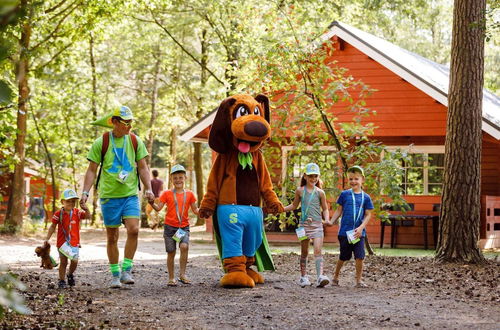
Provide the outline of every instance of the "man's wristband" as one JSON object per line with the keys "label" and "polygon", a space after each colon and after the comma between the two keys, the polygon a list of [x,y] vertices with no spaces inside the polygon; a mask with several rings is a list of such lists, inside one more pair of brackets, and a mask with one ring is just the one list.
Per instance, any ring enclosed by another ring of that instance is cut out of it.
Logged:
{"label": "man's wristband", "polygon": [[89,192],[85,191],[84,192],[83,190],[82,195],[84,195],[88,197],[89,196]]}

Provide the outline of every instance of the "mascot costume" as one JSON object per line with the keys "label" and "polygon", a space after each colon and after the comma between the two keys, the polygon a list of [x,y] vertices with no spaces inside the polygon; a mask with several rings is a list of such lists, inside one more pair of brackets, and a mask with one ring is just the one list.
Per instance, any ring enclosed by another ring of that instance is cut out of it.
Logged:
{"label": "mascot costume", "polygon": [[209,135],[209,145],[218,155],[212,167],[207,185],[207,191],[201,203],[199,215],[204,219],[213,215],[214,228],[219,252],[226,273],[220,282],[223,287],[253,287],[264,282],[263,276],[249,267],[255,264],[258,270],[274,270],[274,267],[263,228],[263,210],[260,205],[262,198],[267,213],[280,213],[284,211],[283,206],[274,191],[268,170],[262,154],[259,148],[271,135],[269,99],[265,95],[252,96],[242,94],[227,98],[220,104]]}

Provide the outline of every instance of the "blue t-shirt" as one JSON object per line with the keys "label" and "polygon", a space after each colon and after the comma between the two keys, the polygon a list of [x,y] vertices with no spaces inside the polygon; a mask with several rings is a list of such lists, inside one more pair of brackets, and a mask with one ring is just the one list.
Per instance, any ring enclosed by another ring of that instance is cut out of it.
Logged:
{"label": "blue t-shirt", "polygon": [[[338,236],[347,236],[346,231],[352,230],[356,228],[362,224],[365,214],[365,210],[369,210],[374,209],[372,201],[369,195],[364,192],[358,193],[353,193],[350,188],[349,190],[344,190],[340,195],[336,203],[343,207],[343,209]],[[357,218],[354,224],[353,205],[352,194],[355,198]],[[364,228],[362,235],[363,237],[366,236],[366,231]],[[359,211],[361,205],[363,199],[363,203],[361,212]]]}

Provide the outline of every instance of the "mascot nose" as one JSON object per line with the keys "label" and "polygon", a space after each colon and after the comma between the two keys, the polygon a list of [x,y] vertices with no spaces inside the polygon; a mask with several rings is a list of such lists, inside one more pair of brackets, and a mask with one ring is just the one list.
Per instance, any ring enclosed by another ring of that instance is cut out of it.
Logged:
{"label": "mascot nose", "polygon": [[245,133],[251,136],[260,137],[265,136],[268,132],[267,127],[262,123],[257,121],[254,121],[246,123],[244,129]]}

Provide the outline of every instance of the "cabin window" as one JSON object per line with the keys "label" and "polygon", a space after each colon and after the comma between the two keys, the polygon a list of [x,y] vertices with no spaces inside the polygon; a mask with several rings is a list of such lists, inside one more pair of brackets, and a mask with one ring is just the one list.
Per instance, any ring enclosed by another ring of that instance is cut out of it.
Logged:
{"label": "cabin window", "polygon": [[399,181],[405,195],[441,195],[442,191],[444,166],[444,147],[428,147],[427,151],[425,147],[423,148],[408,149],[409,157],[407,160],[401,160],[401,165],[404,170],[404,172]]}

